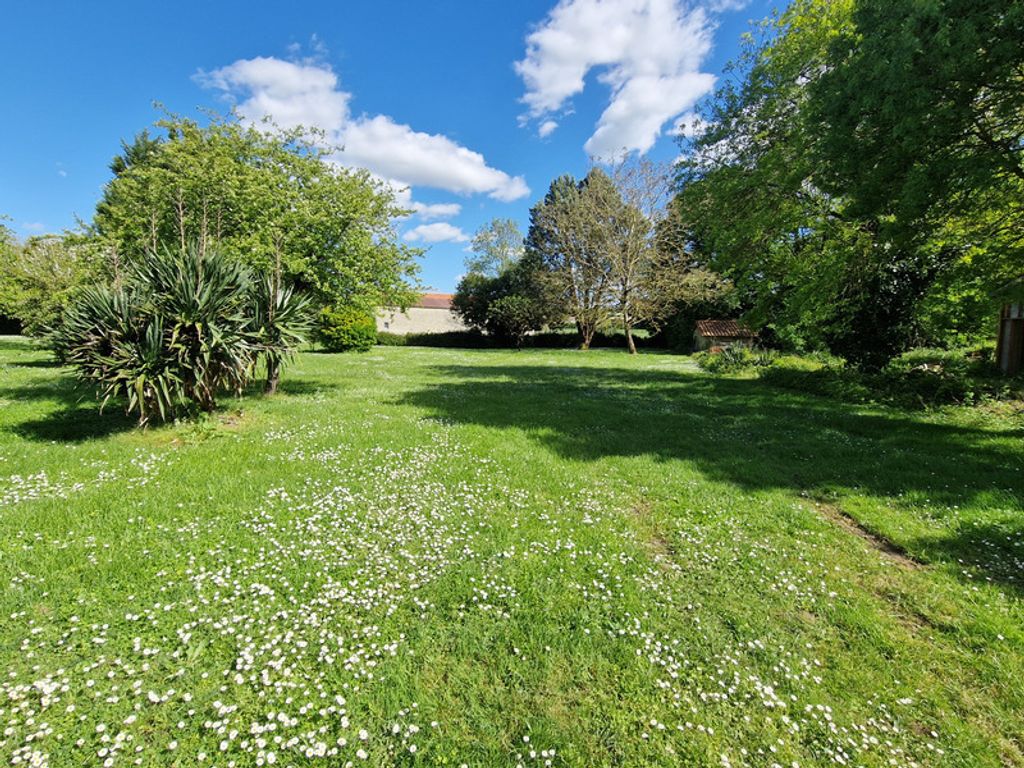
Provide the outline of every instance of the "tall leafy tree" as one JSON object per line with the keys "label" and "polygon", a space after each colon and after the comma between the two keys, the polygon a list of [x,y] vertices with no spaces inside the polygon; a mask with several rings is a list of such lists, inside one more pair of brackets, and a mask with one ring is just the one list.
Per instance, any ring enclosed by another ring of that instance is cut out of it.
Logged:
{"label": "tall leafy tree", "polygon": [[820,136],[809,117],[813,86],[828,68],[831,43],[851,28],[853,3],[849,0],[796,0],[781,16],[771,19],[746,41],[744,52],[734,68],[737,77],[720,88],[704,109],[706,127],[690,148],[681,170],[676,210],[694,240],[700,242],[707,266],[732,278],[750,308],[747,319],[796,344],[824,344],[862,366],[877,367],[914,340],[919,305],[939,271],[944,254],[892,236],[883,219],[858,211],[844,195],[826,189],[816,149]]}
{"label": "tall leafy tree", "polygon": [[55,235],[37,236],[19,244],[10,232],[0,247],[0,313],[19,319],[25,334],[32,336],[45,336],[57,326],[67,308],[84,286],[101,278],[103,274],[105,254],[91,242],[73,235]]}
{"label": "tall leafy tree", "polygon": [[549,290],[549,281],[536,254],[524,252],[520,238],[518,253],[502,264],[500,270],[494,270],[495,262],[489,261],[485,264],[467,259],[469,270],[459,283],[453,301],[453,309],[468,325],[486,332],[493,337],[520,347],[526,335],[561,319],[561,307]]}
{"label": "tall leafy tree", "polygon": [[816,156],[827,163],[821,174],[827,187],[848,197],[857,210],[876,216],[893,215],[896,226],[911,227],[926,223],[928,218],[968,208],[973,195],[996,189],[1014,193],[1018,213],[1022,203],[1020,182],[1024,182],[1024,2],[1001,0],[857,0],[850,19],[829,42],[828,65],[812,86],[808,112],[813,129],[819,133]]}
{"label": "tall leafy tree", "polygon": [[514,265],[523,254],[523,236],[517,223],[511,219],[495,218],[478,229],[471,242],[471,254],[465,261],[467,273],[475,273],[491,277],[496,277]]}
{"label": "tall leafy tree", "polygon": [[615,194],[590,198],[595,227],[605,231],[602,243],[611,267],[610,295],[615,314],[622,324],[629,353],[637,352],[633,331],[638,324],[655,331],[672,312],[679,297],[687,265],[684,249],[684,233],[677,225],[668,205],[671,193],[671,167],[640,158],[623,157],[611,167],[610,178]]}
{"label": "tall leafy tree", "polygon": [[173,116],[157,122],[158,138],[142,132],[112,163],[113,178],[107,185],[93,221],[92,232],[110,247],[118,260],[128,263],[159,246],[175,244],[182,249],[195,242],[201,252],[215,245],[220,252],[263,271],[280,271],[286,279],[313,291],[325,303],[359,306],[368,309],[378,306],[403,306],[412,301],[416,251],[399,242],[391,222],[403,212],[389,187],[375,180],[368,172],[343,168],[330,160],[331,148],[324,145],[321,136],[303,130],[281,131],[267,125],[247,126],[233,119],[214,119],[207,125]]}
{"label": "tall leafy tree", "polygon": [[858,0],[850,21],[830,43],[828,65],[812,86],[808,112],[811,127],[820,137],[815,150],[824,188],[845,197],[856,214],[877,218],[893,239],[936,255],[936,282],[924,300],[932,319],[941,315],[951,327],[970,327],[979,296],[1024,271],[1024,2],[1018,0]]}
{"label": "tall leafy tree", "polygon": [[581,349],[588,350],[596,332],[609,321],[613,307],[611,296],[612,266],[608,252],[610,228],[600,225],[600,216],[621,206],[621,200],[610,178],[600,168],[593,168],[579,184],[570,176],[561,176],[552,182],[544,199],[531,209],[529,230],[526,241],[526,257],[543,266],[551,296],[565,314],[573,318],[578,329]]}

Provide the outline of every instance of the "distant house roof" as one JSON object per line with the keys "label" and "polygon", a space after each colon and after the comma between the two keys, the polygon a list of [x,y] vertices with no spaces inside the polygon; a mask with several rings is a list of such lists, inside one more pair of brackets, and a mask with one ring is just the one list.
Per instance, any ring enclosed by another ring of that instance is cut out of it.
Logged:
{"label": "distant house roof", "polygon": [[417,308],[440,309],[450,310],[452,306],[453,294],[443,293],[425,293],[420,298],[413,306]]}
{"label": "distant house roof", "polygon": [[697,322],[696,329],[699,334],[705,337],[744,339],[754,338],[756,334],[733,319],[705,319]]}

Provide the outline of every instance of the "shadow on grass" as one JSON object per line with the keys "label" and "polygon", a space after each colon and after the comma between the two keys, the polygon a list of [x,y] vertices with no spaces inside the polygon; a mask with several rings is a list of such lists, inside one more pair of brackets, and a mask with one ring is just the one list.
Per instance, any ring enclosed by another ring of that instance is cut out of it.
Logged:
{"label": "shadow on grass", "polygon": [[[41,403],[54,403],[57,407],[39,418],[32,418],[9,424],[5,429],[27,439],[40,441],[77,442],[100,438],[137,428],[137,418],[125,415],[122,401],[111,401],[100,412],[100,403],[95,397],[93,390],[69,377],[62,377],[14,387],[0,385],[0,397],[11,400]],[[284,377],[279,388],[279,395],[302,397],[321,394],[327,395],[339,387],[338,383],[316,379],[292,379]],[[254,381],[246,389],[242,401],[226,394],[218,399],[218,412],[227,412],[244,405],[247,400],[264,397],[262,381]]]}
{"label": "shadow on grass", "polygon": [[15,368],[31,368],[52,369],[59,368],[60,364],[54,360],[50,359],[40,360],[17,361],[6,363],[4,364]]}
{"label": "shadow on grass", "polygon": [[[403,396],[401,402],[429,409],[437,416],[456,422],[527,431],[531,438],[568,458],[589,462],[607,457],[654,456],[663,461],[685,460],[710,478],[748,490],[779,489],[822,496],[858,492],[899,501],[900,497],[927,499],[926,504],[966,505],[974,502],[1016,507],[1024,501],[1024,461],[1015,446],[1020,434],[936,423],[896,411],[877,410],[873,412],[818,397],[776,389],[759,382],[671,372],[572,367],[450,365],[435,368],[442,381]],[[1018,544],[991,536],[991,545],[978,556],[994,579],[1013,584],[994,563],[1019,557]],[[974,548],[974,542],[947,540],[921,549],[946,560]]]}
{"label": "shadow on grass", "polygon": [[969,579],[975,583],[982,581],[993,581],[1014,587],[1018,593],[1024,594],[1024,519],[962,526],[954,534],[917,539],[910,545],[932,560],[944,560],[955,564],[961,573],[964,567],[980,574],[980,578]]}
{"label": "shadow on grass", "polygon": [[16,401],[27,401],[56,404],[56,408],[37,418],[30,418],[10,424],[5,429],[29,440],[64,442],[80,442],[104,437],[132,429],[136,426],[136,419],[126,416],[118,403],[111,402],[100,413],[100,405],[90,388],[80,385],[70,377],[14,387],[0,387],[0,396]]}

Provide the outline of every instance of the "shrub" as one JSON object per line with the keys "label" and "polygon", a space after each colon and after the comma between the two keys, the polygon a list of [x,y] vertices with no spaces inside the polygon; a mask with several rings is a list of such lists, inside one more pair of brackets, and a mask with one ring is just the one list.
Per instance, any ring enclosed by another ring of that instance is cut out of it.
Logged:
{"label": "shrub", "polygon": [[395,347],[402,346],[407,346],[408,343],[407,336],[384,331],[377,332],[377,344],[381,346],[391,346]]}
{"label": "shrub", "polygon": [[370,350],[377,342],[376,322],[373,316],[367,312],[355,308],[347,307],[334,308],[328,307],[321,311],[317,337],[321,344],[330,352],[342,352],[353,351],[364,352]]}
{"label": "shrub", "polygon": [[945,374],[957,376],[967,374],[969,367],[969,361],[962,351],[927,348],[918,348],[904,353],[890,361],[883,370],[888,373],[904,374],[914,371],[929,373]]}
{"label": "shrub", "polygon": [[869,373],[846,367],[831,360],[826,364],[805,358],[789,356],[779,359],[760,374],[761,379],[775,386],[827,396],[847,402],[878,402],[906,408],[918,408],[957,404],[971,405],[985,400],[1000,399],[1016,396],[1019,384],[994,375],[989,361],[969,359],[963,352],[932,349],[916,349],[894,358],[881,372]]}
{"label": "shrub", "polygon": [[527,334],[543,325],[543,313],[538,303],[534,300],[525,296],[510,294],[496,299],[490,303],[487,312],[487,327],[489,332],[512,343],[516,348],[520,348]]}
{"label": "shrub", "polygon": [[752,369],[768,367],[777,359],[778,355],[774,350],[758,349],[753,349],[743,346],[736,345],[723,348],[719,351],[711,350],[695,354],[694,359],[701,368],[712,373],[734,373]]}
{"label": "shrub", "polygon": [[251,292],[249,305],[250,319],[249,328],[253,334],[256,353],[266,367],[266,380],[265,391],[269,394],[276,392],[283,364],[290,360],[295,351],[306,339],[312,327],[311,302],[307,295],[296,292],[293,287],[281,285],[279,276],[266,275],[264,279],[256,281]]}
{"label": "shrub", "polygon": [[142,425],[155,418],[166,420],[193,406],[208,412],[214,408],[219,390],[241,391],[252,369],[255,351],[246,310],[250,287],[249,272],[239,264],[215,252],[192,248],[181,252],[163,251],[147,253],[128,273],[121,288],[87,287],[69,308],[50,341],[59,359],[75,368],[79,377],[97,385],[104,405],[114,397],[125,399],[127,413],[136,413]]}
{"label": "shrub", "polygon": [[490,348],[495,346],[494,340],[476,329],[464,331],[452,331],[436,333],[424,333],[410,334],[405,337],[407,346],[414,346],[448,348],[467,348],[471,349]]}

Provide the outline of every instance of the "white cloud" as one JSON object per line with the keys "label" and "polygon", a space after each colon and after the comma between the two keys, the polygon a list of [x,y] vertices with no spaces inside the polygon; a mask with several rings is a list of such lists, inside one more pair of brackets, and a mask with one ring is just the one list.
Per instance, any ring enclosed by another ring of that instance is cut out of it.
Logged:
{"label": "white cloud", "polygon": [[515,66],[527,89],[523,98],[532,118],[544,120],[539,131],[550,121],[550,116],[565,110],[570,99],[584,90],[586,74],[598,69],[598,80],[610,88],[610,99],[584,149],[595,157],[608,157],[624,150],[643,153],[650,149],[668,123],[693,107],[697,100],[714,88],[714,75],[700,72],[700,66],[710,50],[713,24],[702,8],[685,9],[680,0],[562,0],[527,38],[526,57]]}
{"label": "white cloud", "polygon": [[434,219],[452,218],[460,214],[462,206],[457,203],[449,203],[427,204],[413,200],[410,204],[412,209],[422,220],[427,221]]}
{"label": "white cloud", "polygon": [[429,224],[422,224],[405,233],[404,238],[411,242],[421,241],[427,244],[443,242],[467,242],[471,239],[462,229],[447,222],[437,222]]}
{"label": "white cloud", "polygon": [[714,12],[732,12],[741,10],[745,8],[749,5],[749,0],[711,0],[708,7]]}
{"label": "white cloud", "polygon": [[511,201],[530,194],[523,177],[513,177],[486,164],[483,155],[461,146],[442,135],[417,132],[407,125],[397,123],[387,116],[377,116],[352,121],[340,132],[344,148],[342,159],[409,184],[428,186],[463,194],[486,193],[491,197],[503,201]]}
{"label": "white cloud", "polygon": [[[199,72],[196,79],[205,86],[220,90],[234,98],[241,98],[236,109],[248,120],[257,121],[269,116],[282,128],[301,126],[322,129],[330,142],[344,148],[335,159],[346,165],[365,168],[382,177],[396,180],[399,184],[429,186],[461,194],[484,194],[502,201],[511,201],[530,194],[522,176],[512,176],[488,165],[483,155],[460,145],[443,135],[419,132],[384,115],[352,115],[349,108],[352,95],[340,89],[337,76],[328,65],[309,60],[298,63],[270,57],[240,60],[211,72]],[[435,215],[447,215],[428,208]]]}
{"label": "white cloud", "polygon": [[558,123],[554,120],[549,119],[542,122],[538,128],[538,134],[540,138],[545,138],[554,132],[558,128]]}
{"label": "white cloud", "polygon": [[690,112],[683,115],[676,120],[677,131],[677,135],[690,139],[694,138],[704,132],[709,123],[695,113]]}
{"label": "white cloud", "polygon": [[451,218],[460,214],[462,209],[461,205],[457,203],[440,203],[428,204],[413,200],[411,188],[399,182],[392,180],[383,179],[393,190],[397,204],[401,207],[410,210],[422,220],[427,221],[435,219]]}
{"label": "white cloud", "polygon": [[198,81],[205,86],[218,89],[232,95],[248,94],[247,98],[236,105],[238,112],[250,121],[258,121],[270,115],[278,126],[286,129],[301,126],[321,128],[329,134],[348,123],[350,94],[339,90],[337,76],[328,68],[308,63],[296,63],[271,57],[258,57],[251,59],[238,61],[209,73],[201,72],[197,75]]}

